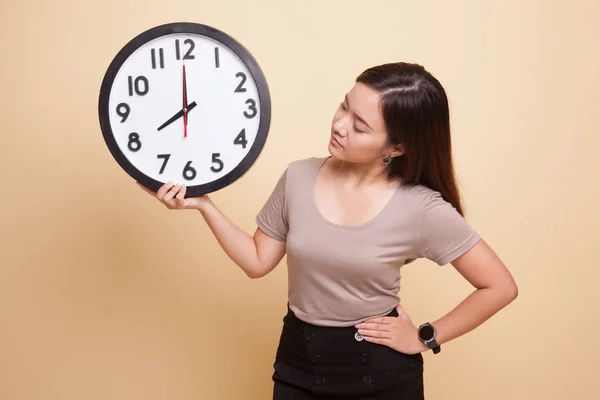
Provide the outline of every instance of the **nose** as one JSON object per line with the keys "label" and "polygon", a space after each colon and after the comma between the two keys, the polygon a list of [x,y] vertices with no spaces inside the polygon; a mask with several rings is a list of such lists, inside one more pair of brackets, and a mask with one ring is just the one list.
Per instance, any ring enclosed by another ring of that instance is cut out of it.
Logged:
{"label": "nose", "polygon": [[347,136],[347,129],[344,122],[343,118],[339,118],[333,123],[334,132],[343,137]]}

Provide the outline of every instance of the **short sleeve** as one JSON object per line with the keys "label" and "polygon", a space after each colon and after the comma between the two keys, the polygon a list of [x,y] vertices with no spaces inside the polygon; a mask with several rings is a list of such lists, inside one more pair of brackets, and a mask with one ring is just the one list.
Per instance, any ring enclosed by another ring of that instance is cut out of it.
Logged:
{"label": "short sleeve", "polygon": [[287,168],[286,171],[282,174],[270,196],[256,217],[256,222],[258,226],[264,233],[273,238],[280,241],[285,241],[287,236],[288,228],[288,220],[286,196],[286,182]]}
{"label": "short sleeve", "polygon": [[452,204],[443,199],[439,192],[430,192],[424,202],[422,221],[418,242],[418,253],[440,265],[448,264],[465,253],[475,245],[480,239],[478,232],[469,225]]}

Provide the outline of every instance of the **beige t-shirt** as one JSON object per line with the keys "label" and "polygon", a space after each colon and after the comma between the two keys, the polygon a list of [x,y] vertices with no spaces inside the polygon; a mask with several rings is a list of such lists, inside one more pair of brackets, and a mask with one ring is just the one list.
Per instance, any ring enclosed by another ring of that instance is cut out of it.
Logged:
{"label": "beige t-shirt", "polygon": [[367,223],[355,226],[340,226],[325,219],[315,204],[315,182],[321,167],[328,157],[304,159],[290,163],[278,182],[274,190],[256,218],[259,228],[272,238],[286,242],[288,273],[288,298],[290,308],[298,318],[312,324],[324,326],[352,326],[369,318],[387,314],[399,304],[400,267],[424,256],[440,265],[448,264],[474,246],[480,237],[451,204],[445,201],[438,192],[421,185],[400,185],[382,211]]}

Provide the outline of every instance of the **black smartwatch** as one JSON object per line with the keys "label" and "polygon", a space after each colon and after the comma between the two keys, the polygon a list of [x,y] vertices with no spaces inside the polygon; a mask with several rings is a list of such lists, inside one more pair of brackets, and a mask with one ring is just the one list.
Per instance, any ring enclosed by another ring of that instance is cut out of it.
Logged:
{"label": "black smartwatch", "polygon": [[432,349],[434,354],[438,354],[441,350],[441,348],[436,341],[437,332],[435,328],[431,324],[427,322],[418,327],[418,334],[419,338],[428,348]]}

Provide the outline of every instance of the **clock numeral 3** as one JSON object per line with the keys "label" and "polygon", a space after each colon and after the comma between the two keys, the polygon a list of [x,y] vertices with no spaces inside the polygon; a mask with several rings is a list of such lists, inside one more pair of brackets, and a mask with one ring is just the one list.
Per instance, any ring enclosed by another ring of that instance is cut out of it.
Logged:
{"label": "clock numeral 3", "polygon": [[253,112],[250,114],[246,111],[244,111],[244,116],[247,118],[252,118],[256,116],[257,114],[256,102],[252,99],[248,99],[245,103],[249,105],[249,110]]}
{"label": "clock numeral 3", "polygon": [[159,174],[161,174],[163,173],[171,155],[172,154],[160,154],[156,156],[159,159],[163,159],[163,161]]}
{"label": "clock numeral 3", "polygon": [[[159,48],[159,60],[160,68],[163,69],[165,68],[164,59],[164,53],[163,48]],[[156,69],[157,68],[156,57],[156,51],[153,47],[153,49],[151,49],[151,55],[152,69]]]}
{"label": "clock numeral 3", "polygon": [[185,166],[183,172],[183,177],[187,180],[192,180],[196,177],[197,173],[195,169],[192,167],[191,166],[192,161],[188,161]]}
{"label": "clock numeral 3", "polygon": [[241,81],[235,90],[236,93],[246,92],[246,88],[243,88],[244,83],[245,83],[247,78],[245,74],[241,72],[236,73],[236,77],[241,77],[242,79]]}
{"label": "clock numeral 3", "polygon": [[129,96],[133,96],[134,92],[138,95],[143,96],[147,94],[149,90],[149,84],[148,79],[144,76],[139,76],[134,80],[132,76],[128,77],[129,92]]}
{"label": "clock numeral 3", "polygon": [[116,111],[118,115],[122,118],[120,122],[122,123],[126,121],[130,113],[130,108],[127,103],[121,103],[117,105]]}
{"label": "clock numeral 3", "polygon": [[[195,59],[195,56],[191,54],[195,47],[195,42],[191,39],[185,39],[184,44],[189,46],[189,48],[183,57],[184,60],[193,59]],[[178,38],[176,41],[176,56],[177,60],[181,60],[180,41]]]}
{"label": "clock numeral 3", "polygon": [[212,163],[215,164],[215,162],[218,166],[217,167],[211,166],[210,170],[211,169],[214,172],[219,172],[223,170],[224,166],[223,161],[219,159],[220,155],[220,153],[213,153],[212,156]]}
{"label": "clock numeral 3", "polygon": [[136,152],[140,150],[142,146],[142,144],[140,140],[139,134],[135,132],[131,132],[129,136],[128,148],[133,152]]}
{"label": "clock numeral 3", "polygon": [[245,129],[242,129],[241,131],[234,140],[234,144],[241,145],[242,145],[242,148],[245,149],[247,145],[248,140],[247,142],[246,136]]}

